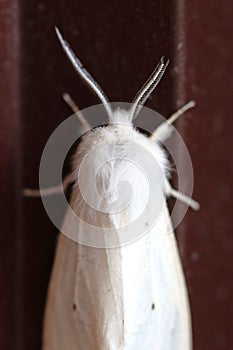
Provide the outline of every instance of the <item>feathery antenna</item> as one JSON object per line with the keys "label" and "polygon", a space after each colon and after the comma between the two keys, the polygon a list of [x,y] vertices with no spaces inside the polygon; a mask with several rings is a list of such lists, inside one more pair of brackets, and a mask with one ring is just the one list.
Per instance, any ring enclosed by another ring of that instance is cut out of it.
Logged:
{"label": "feathery antenna", "polygon": [[156,67],[146,82],[139,91],[135,97],[133,101],[133,105],[130,112],[131,114],[131,118],[129,119],[133,120],[138,114],[141,108],[154,90],[160,81],[169,63],[168,59],[165,63],[164,61],[164,57],[161,57],[159,64]]}
{"label": "feathery antenna", "polygon": [[62,47],[66,54],[76,71],[79,75],[88,85],[92,90],[99,98],[100,100],[103,104],[109,117],[113,114],[112,109],[109,103],[109,101],[102,89],[84,67],[80,61],[76,56],[72,50],[69,45],[63,38],[58,28],[56,27],[55,26],[55,30]]}

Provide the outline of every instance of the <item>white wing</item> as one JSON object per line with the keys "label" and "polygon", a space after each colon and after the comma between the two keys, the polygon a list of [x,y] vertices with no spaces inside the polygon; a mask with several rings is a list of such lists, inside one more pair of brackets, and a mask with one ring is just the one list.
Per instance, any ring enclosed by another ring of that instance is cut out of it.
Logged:
{"label": "white wing", "polygon": [[113,350],[125,349],[130,350],[144,349],[167,350],[186,350],[191,349],[191,331],[189,309],[183,275],[173,232],[167,233],[166,227],[170,226],[170,219],[166,207],[156,230],[152,231],[137,241],[125,247],[113,249],[103,249],[86,247],[75,243],[62,235],[60,237],[50,286],[46,312],[44,336],[44,350],[82,350],[86,349]]}

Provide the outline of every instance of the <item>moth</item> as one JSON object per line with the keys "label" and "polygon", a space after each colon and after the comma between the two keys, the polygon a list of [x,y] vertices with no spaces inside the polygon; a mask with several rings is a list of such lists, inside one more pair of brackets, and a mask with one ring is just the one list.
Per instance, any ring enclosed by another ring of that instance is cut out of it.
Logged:
{"label": "moth", "polygon": [[[200,207],[198,203],[173,189],[169,182],[168,173],[169,161],[160,143],[171,135],[171,125],[181,114],[195,105],[192,101],[185,105],[160,126],[150,136],[139,133],[133,126],[134,119],[163,76],[168,63],[162,58],[150,77],[137,94],[130,110],[113,110],[104,92],[83,66],[56,27],[58,38],[65,52],[78,74],[96,94],[105,108],[109,119],[109,124],[84,133],[73,158],[73,169],[68,181],[74,183],[69,204],[73,211],[82,218],[83,222],[93,219],[96,226],[105,228],[103,235],[107,236],[110,228],[118,238],[119,227],[127,226],[144,205],[146,189],[138,170],[133,167],[138,154],[135,144],[150,152],[162,170],[154,178],[158,180],[163,199],[160,216],[155,225],[139,238],[128,244],[101,248],[87,246],[71,240],[61,233],[59,239],[47,299],[44,322],[43,341],[43,350],[183,350],[192,350],[192,336],[190,311],[185,280],[169,213],[165,198],[172,196],[184,202],[196,210]],[[96,162],[100,159],[104,165],[99,172],[96,180],[99,192],[106,194],[105,209],[114,201],[114,195],[120,180],[132,182],[134,187],[138,189],[139,196],[130,202],[123,213],[99,210],[94,211],[81,195],[78,174],[83,160],[90,154],[90,158],[84,166],[85,180],[82,185],[90,200],[94,195],[88,181],[96,171]],[[62,233],[75,224],[68,212],[64,219]],[[81,222],[75,229],[78,237],[89,234]],[[66,99],[76,113],[78,108],[66,94]],[[84,125],[89,129],[88,121],[83,120]],[[148,206],[147,211],[153,212],[153,207]],[[109,156],[113,159],[113,163],[109,162]],[[126,165],[124,159],[131,160]]]}

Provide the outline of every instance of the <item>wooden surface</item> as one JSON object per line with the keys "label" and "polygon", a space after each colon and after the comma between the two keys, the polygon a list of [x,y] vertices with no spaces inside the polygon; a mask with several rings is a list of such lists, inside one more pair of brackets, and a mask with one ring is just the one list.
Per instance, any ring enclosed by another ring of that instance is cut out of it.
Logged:
{"label": "wooden surface", "polygon": [[166,75],[147,105],[166,116],[190,98],[196,100],[197,108],[177,125],[188,147],[193,163],[195,178],[194,196],[201,203],[201,212],[195,213],[190,210],[177,231],[191,301],[194,333],[194,350],[206,350],[229,349],[233,348],[232,327],[232,256],[233,250],[232,227],[232,200],[230,194],[233,167],[231,159],[232,133],[232,50],[231,45],[233,4],[229,1],[194,2],[180,1],[84,1],[44,1],[26,0],[22,2],[1,0],[0,5],[0,105],[1,109],[0,150],[1,178],[0,183],[1,207],[0,258],[0,348],[6,350],[19,350],[40,349],[43,310],[56,239],[56,230],[47,217],[40,199],[23,199],[20,192],[23,186],[38,188],[38,172],[41,153],[47,139],[56,126],[71,113],[61,99],[63,91],[69,91],[81,109],[97,103],[97,99],[77,77],[61,49],[55,35],[53,27],[57,25],[85,65],[104,89],[112,101],[131,101],[138,89],[156,65],[162,54],[171,59]]}

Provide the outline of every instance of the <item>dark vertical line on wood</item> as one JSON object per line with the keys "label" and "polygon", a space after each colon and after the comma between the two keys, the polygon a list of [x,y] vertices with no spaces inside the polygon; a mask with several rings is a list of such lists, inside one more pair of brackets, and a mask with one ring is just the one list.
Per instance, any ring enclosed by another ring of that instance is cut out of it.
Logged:
{"label": "dark vertical line on wood", "polygon": [[[187,60],[186,51],[186,38],[185,15],[185,0],[181,0],[177,1],[174,1],[174,22],[175,30],[173,36],[173,48],[175,64],[174,85],[174,101],[177,109],[186,102],[192,99],[192,96],[188,97],[185,91],[186,73],[186,58]],[[182,255],[184,254],[185,248],[185,234],[187,233],[185,230],[185,225],[186,224],[182,223],[182,230],[180,225],[176,230],[179,241],[179,247]],[[183,149],[181,145],[175,145],[176,149],[177,159],[181,165],[182,173],[178,175],[184,179],[186,175],[186,170],[183,158]],[[179,133],[183,134],[183,123],[185,123],[185,118],[188,116],[184,115],[181,119],[177,121],[175,125]],[[178,188],[178,178],[174,186]],[[179,204],[180,207],[182,211],[182,205]],[[179,208],[177,214],[179,217]]]}
{"label": "dark vertical line on wood", "polygon": [[22,230],[21,219],[22,209],[21,186],[21,164],[22,160],[21,149],[20,117],[19,86],[19,73],[20,67],[19,54],[19,38],[20,34],[19,25],[19,5],[17,1],[13,0],[9,1],[2,1],[0,5],[0,40],[1,50],[0,80],[1,92],[0,97],[1,119],[0,138],[1,186],[0,190],[1,194],[2,208],[1,213],[2,217],[1,222],[1,264],[2,269],[1,284],[2,293],[1,298],[1,310],[0,314],[1,332],[1,347],[5,349],[23,349],[23,336],[22,332],[23,326],[23,295],[22,256],[22,239],[21,234]]}
{"label": "dark vertical line on wood", "polygon": [[15,151],[16,163],[18,169],[16,179],[16,218],[16,230],[17,234],[16,239],[17,248],[16,255],[16,285],[15,296],[17,313],[16,314],[16,328],[15,345],[18,350],[25,350],[25,327],[26,329],[24,314],[25,307],[24,288],[24,252],[23,229],[23,198],[22,191],[23,187],[22,176],[23,159],[22,148],[22,129],[21,106],[20,102],[21,100],[21,87],[20,83],[21,77],[21,37],[20,14],[20,3],[16,0],[15,1],[15,13],[13,35],[15,42],[15,52],[18,53],[17,68],[17,86],[16,84],[18,102],[17,137],[17,147]]}

